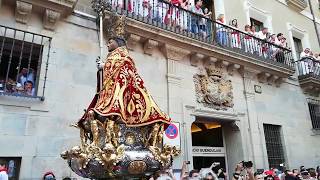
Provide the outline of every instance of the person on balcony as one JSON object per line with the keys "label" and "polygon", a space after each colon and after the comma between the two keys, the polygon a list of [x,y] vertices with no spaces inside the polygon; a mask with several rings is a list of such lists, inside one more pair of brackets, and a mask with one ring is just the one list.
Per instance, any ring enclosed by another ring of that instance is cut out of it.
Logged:
{"label": "person on balcony", "polygon": [[259,54],[259,46],[260,48],[259,44],[259,40],[256,38],[259,38],[259,34],[260,33],[256,32],[256,27],[253,25],[251,25],[251,33],[255,38],[252,39],[253,49],[255,54]]}
{"label": "person on balcony", "polygon": [[152,5],[151,3],[152,9],[151,11],[153,20],[159,23],[164,23],[164,19],[167,11],[168,9],[168,5],[165,3],[157,0],[153,0],[153,1]]}
{"label": "person on balcony", "polygon": [[211,37],[212,34],[211,29],[212,24],[210,20],[211,20],[211,18],[212,12],[207,9],[209,8],[205,8],[204,10],[204,14],[205,18],[203,18],[204,22],[202,23],[204,24],[203,29],[205,33],[204,37],[208,39],[210,37]]}
{"label": "person on balcony", "polygon": [[226,46],[228,42],[226,41],[228,41],[228,37],[227,30],[224,25],[225,24],[224,15],[225,14],[220,14],[217,19],[216,22],[217,20],[216,27],[216,39],[219,45],[220,44],[222,46]]}
{"label": "person on balcony", "polygon": [[265,58],[267,57],[268,45],[266,42],[265,44],[266,40],[267,40],[268,28],[264,27],[263,27],[261,31],[258,32],[258,38],[265,41],[265,42],[261,41],[258,43],[259,55],[265,57]]}
{"label": "person on balcony", "polygon": [[305,50],[304,51],[300,53],[300,58],[299,69],[300,73],[302,73],[303,75],[310,74],[308,73],[313,72],[313,60],[312,53],[310,49],[311,48],[305,48]]}
{"label": "person on balcony", "polygon": [[181,10],[180,15],[180,24],[183,32],[187,32],[190,31],[190,13],[187,11],[190,10],[190,4],[189,0],[182,0],[182,3],[181,1],[180,5],[183,10]]}
{"label": "person on balcony", "polygon": [[254,40],[252,36],[253,35],[251,29],[250,25],[245,25],[245,33],[246,33],[248,34],[244,36],[244,40],[245,52],[249,52],[253,54],[254,50],[253,46],[253,42]]}
{"label": "person on balcony", "polygon": [[314,59],[314,74],[319,75],[320,75],[320,58],[319,53],[315,53],[313,57]]}
{"label": "person on balcony", "polygon": [[151,13],[151,8],[152,8],[150,0],[134,0],[133,3],[133,8],[134,14],[144,18],[149,16],[151,14],[150,11]]}
{"label": "person on balcony", "polygon": [[235,30],[232,30],[231,35],[231,46],[237,48],[241,48],[240,33],[240,31],[236,31],[238,30],[238,26],[237,19],[234,19],[230,21],[230,26],[231,26],[235,29],[237,29]]}
{"label": "person on balcony", "polygon": [[[200,24],[202,24],[202,18],[200,16],[197,15],[204,15],[202,8],[203,2],[202,0],[197,0],[195,5],[191,7],[191,11],[194,13],[196,13],[191,15],[191,32],[197,35],[199,35],[201,32],[200,28]],[[195,14],[196,14],[197,14],[196,16]]]}
{"label": "person on balcony", "polygon": [[165,17],[164,22],[166,25],[180,28],[179,19],[180,21],[180,15],[179,8],[178,8],[180,5],[180,0],[170,0],[170,5],[166,13]]}

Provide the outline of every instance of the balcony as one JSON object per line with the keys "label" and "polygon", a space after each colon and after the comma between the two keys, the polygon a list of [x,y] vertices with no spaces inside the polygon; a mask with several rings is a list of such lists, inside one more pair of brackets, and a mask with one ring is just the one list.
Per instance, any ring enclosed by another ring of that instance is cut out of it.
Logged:
{"label": "balcony", "polygon": [[307,8],[308,5],[306,0],[286,0],[288,6],[298,12],[300,12]]}
{"label": "balcony", "polygon": [[154,48],[166,49],[167,46],[171,48],[180,48],[177,54],[181,53],[181,56],[190,56],[190,61],[191,65],[197,66],[199,61],[207,59],[214,59],[214,61],[220,62],[226,66],[231,75],[234,69],[250,68],[256,70],[259,82],[280,82],[294,73],[294,65],[291,50],[257,38],[251,35],[229,26],[219,23],[200,15],[163,1],[149,0],[141,5],[137,4],[128,5],[127,1],[108,1],[107,12],[114,11],[127,17],[127,30],[130,35],[128,43],[129,47],[142,43],[146,54],[150,54],[150,51]]}
{"label": "balcony", "polygon": [[297,63],[298,71],[298,78],[300,85],[306,94],[307,93],[313,95],[318,95],[320,91],[320,62],[312,58],[302,58],[302,59],[296,62]]}

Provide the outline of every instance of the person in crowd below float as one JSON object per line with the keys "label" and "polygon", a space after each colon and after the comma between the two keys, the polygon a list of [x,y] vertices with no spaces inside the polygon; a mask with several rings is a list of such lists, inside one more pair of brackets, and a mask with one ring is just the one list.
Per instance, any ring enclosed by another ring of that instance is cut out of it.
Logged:
{"label": "person in crowd below float", "polygon": [[55,176],[53,172],[49,171],[50,172],[46,172],[43,177],[43,180],[56,180]]}
{"label": "person in crowd below float", "polygon": [[0,180],[8,180],[8,171],[6,167],[6,163],[4,162],[0,162]]}

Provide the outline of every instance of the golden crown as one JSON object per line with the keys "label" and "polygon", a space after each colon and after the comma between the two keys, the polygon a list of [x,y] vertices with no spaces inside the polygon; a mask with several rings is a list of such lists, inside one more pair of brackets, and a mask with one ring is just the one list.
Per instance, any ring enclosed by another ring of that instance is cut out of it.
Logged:
{"label": "golden crown", "polygon": [[217,67],[214,65],[210,65],[206,67],[206,69],[208,76],[217,76],[221,77],[223,74],[222,68],[221,67]]}
{"label": "golden crown", "polygon": [[109,38],[119,38],[126,39],[126,34],[125,30],[126,24],[126,17],[122,15],[118,15],[117,13],[113,12],[111,13],[110,13],[105,17],[106,21],[104,22],[104,26],[106,30],[106,36]]}

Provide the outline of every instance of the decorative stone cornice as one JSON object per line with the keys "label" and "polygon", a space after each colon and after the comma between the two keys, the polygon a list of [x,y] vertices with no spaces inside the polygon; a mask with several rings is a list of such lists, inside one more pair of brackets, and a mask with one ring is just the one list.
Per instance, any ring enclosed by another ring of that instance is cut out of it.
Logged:
{"label": "decorative stone cornice", "polygon": [[238,64],[229,64],[227,67],[227,71],[230,76],[234,76],[233,75],[235,71],[235,70],[239,70],[241,66]]}
{"label": "decorative stone cornice", "polygon": [[127,44],[129,50],[133,50],[134,48],[137,44],[138,43],[140,42],[141,38],[140,36],[134,34],[130,34],[128,39]]}
{"label": "decorative stone cornice", "polygon": [[43,22],[44,28],[51,30],[54,30],[56,25],[59,20],[61,15],[60,12],[55,11],[50,9],[46,9],[45,12]]}
{"label": "decorative stone cornice", "polygon": [[276,81],[279,77],[275,75],[271,75],[271,76],[267,78],[267,82],[270,86],[271,85],[275,84]]}
{"label": "decorative stone cornice", "polygon": [[[64,18],[71,14],[72,14],[78,0],[16,0],[15,13],[15,17],[16,21],[20,23],[27,24],[29,19],[32,12],[43,12],[45,13],[40,16],[43,17],[43,23],[44,28],[52,30],[55,29],[55,25],[56,25],[60,18]],[[2,0],[0,0],[0,6],[1,8],[1,4]]]}
{"label": "decorative stone cornice", "polygon": [[198,66],[199,62],[205,57],[203,54],[197,53],[193,53],[190,58],[190,62],[192,66]]}
{"label": "decorative stone cornice", "polygon": [[268,78],[271,76],[269,73],[261,72],[263,73],[259,73],[257,76],[259,82],[262,83],[266,83]]}
{"label": "decorative stone cornice", "polygon": [[74,8],[78,0],[47,0],[50,2],[62,5],[63,6],[65,6],[72,9]]}
{"label": "decorative stone cornice", "polygon": [[314,96],[318,96],[320,92],[319,90],[320,88],[320,79],[312,76],[300,76],[299,78],[298,76],[299,82],[299,83],[304,92],[305,93]]}
{"label": "decorative stone cornice", "polygon": [[307,8],[308,5],[306,0],[286,0],[288,6],[298,12],[300,12]]}
{"label": "decorative stone cornice", "polygon": [[21,23],[25,24],[27,23],[29,18],[32,11],[32,4],[26,2],[20,1],[16,1],[16,5],[15,16],[16,21]]}
{"label": "decorative stone cornice", "polygon": [[179,47],[167,44],[165,44],[164,46],[163,44],[162,51],[163,53],[167,59],[179,61],[181,60],[190,54],[190,51],[189,51],[185,49],[179,48]]}
{"label": "decorative stone cornice", "polygon": [[153,49],[154,49],[158,46],[158,42],[154,40],[150,39],[147,39],[144,43],[143,50],[144,48],[144,53],[150,55],[152,55]]}
{"label": "decorative stone cornice", "polygon": [[24,0],[22,1],[27,2],[31,4],[36,8],[45,9],[50,9],[61,13],[61,17],[65,17],[71,14],[73,11],[75,7],[78,0]]}

